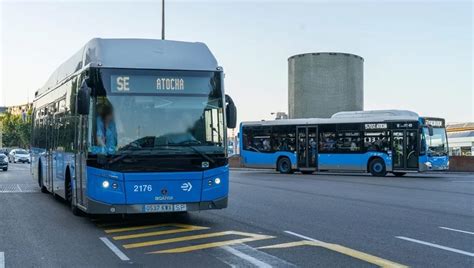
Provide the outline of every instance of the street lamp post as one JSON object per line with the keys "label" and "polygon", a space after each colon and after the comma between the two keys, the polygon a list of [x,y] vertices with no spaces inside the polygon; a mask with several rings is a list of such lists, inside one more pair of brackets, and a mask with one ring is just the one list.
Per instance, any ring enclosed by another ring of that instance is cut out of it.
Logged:
{"label": "street lamp post", "polygon": [[162,38],[160,39],[164,40],[165,38],[165,0],[162,0]]}

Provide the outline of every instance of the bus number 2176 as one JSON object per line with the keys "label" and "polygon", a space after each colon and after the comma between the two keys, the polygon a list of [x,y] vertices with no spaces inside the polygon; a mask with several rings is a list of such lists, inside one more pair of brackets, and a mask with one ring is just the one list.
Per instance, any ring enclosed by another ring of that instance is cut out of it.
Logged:
{"label": "bus number 2176", "polygon": [[134,190],[132,191],[137,192],[151,192],[152,190],[152,185],[148,185],[144,184],[145,185],[135,185],[133,186]]}

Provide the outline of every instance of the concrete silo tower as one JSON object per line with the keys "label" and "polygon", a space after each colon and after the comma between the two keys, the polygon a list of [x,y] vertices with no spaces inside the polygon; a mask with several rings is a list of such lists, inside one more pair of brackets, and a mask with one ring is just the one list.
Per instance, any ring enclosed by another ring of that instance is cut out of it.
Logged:
{"label": "concrete silo tower", "polygon": [[292,56],[288,60],[289,118],[328,118],[333,114],[342,111],[354,111],[363,110],[363,65],[364,59],[357,55],[345,53],[309,53]]}

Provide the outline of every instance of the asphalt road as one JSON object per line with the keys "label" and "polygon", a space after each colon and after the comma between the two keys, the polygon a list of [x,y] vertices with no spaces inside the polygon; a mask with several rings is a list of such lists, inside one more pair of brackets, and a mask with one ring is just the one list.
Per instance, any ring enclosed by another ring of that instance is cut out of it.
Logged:
{"label": "asphalt road", "polygon": [[393,177],[377,178],[366,175],[351,174],[281,175],[271,171],[235,170],[231,171],[231,189],[229,207],[225,210],[175,215],[158,215],[133,217],[124,219],[120,217],[92,218],[73,216],[66,204],[50,195],[40,193],[30,177],[28,164],[11,164],[8,172],[0,172],[0,267],[113,267],[117,266],[204,267],[375,267],[379,266],[448,267],[474,267],[474,174],[419,174],[401,178]]}

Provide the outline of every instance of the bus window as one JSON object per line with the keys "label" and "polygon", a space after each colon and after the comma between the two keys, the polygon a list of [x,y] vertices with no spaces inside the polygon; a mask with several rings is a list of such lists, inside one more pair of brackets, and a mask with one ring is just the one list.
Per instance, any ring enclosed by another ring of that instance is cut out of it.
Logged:
{"label": "bus window", "polygon": [[337,139],[336,144],[337,150],[341,152],[357,152],[361,151],[362,143],[359,132],[339,132],[337,135]]}
{"label": "bus window", "polygon": [[271,137],[271,127],[262,127],[248,127],[244,128],[244,148],[245,150],[261,152],[272,152]]}
{"label": "bus window", "polygon": [[387,131],[382,131],[380,132],[365,132],[364,135],[364,146],[367,150],[368,151],[381,151],[386,152],[389,150],[390,146],[390,139],[389,132]]}
{"label": "bus window", "polygon": [[319,150],[321,152],[334,152],[336,148],[336,133],[334,132],[322,132],[320,133]]}
{"label": "bus window", "polygon": [[295,147],[295,128],[292,126],[273,126],[272,131],[272,137],[271,142],[273,150],[274,151],[289,151],[294,152],[296,148]]}

